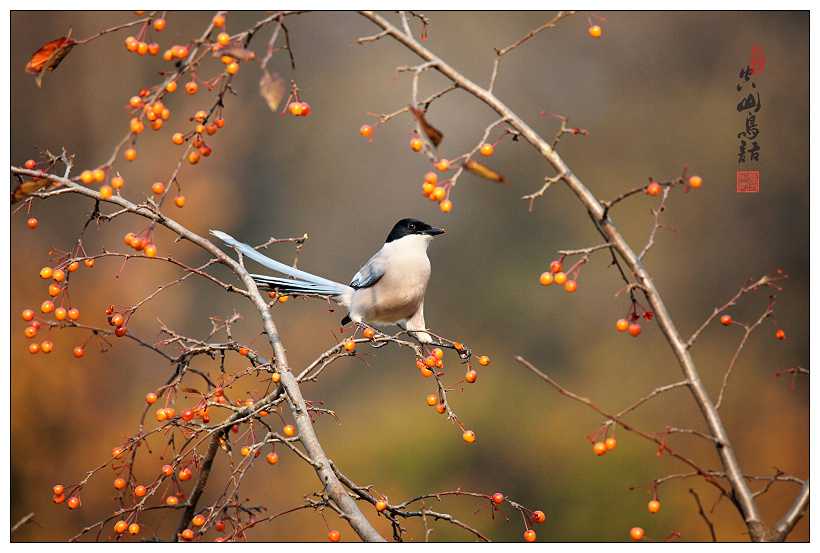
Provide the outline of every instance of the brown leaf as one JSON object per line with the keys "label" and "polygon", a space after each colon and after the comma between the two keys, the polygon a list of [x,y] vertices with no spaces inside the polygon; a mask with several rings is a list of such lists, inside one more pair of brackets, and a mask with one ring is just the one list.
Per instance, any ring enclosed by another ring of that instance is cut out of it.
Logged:
{"label": "brown leaf", "polygon": [[226,55],[246,62],[255,59],[255,53],[252,51],[235,44],[229,44],[224,46],[217,44],[213,50],[214,57]]}
{"label": "brown leaf", "polygon": [[437,147],[443,139],[443,134],[427,122],[422,112],[411,105],[412,112],[419,122],[420,126],[427,136],[432,144]]}
{"label": "brown leaf", "polygon": [[286,86],[285,79],[277,73],[270,74],[266,69],[262,69],[264,74],[260,81],[259,87],[261,96],[265,99],[268,105],[272,111],[276,112],[279,104],[285,94]]}
{"label": "brown leaf", "polygon": [[75,42],[70,39],[70,32],[69,37],[65,37],[54,40],[45,45],[36,52],[25,67],[25,71],[37,75],[36,82],[40,87],[42,78],[46,70],[54,71],[59,64],[74,46]]}
{"label": "brown leaf", "polygon": [[11,205],[21,200],[45,186],[52,183],[51,179],[43,178],[39,178],[34,180],[25,181],[19,185],[15,189],[11,194]]}
{"label": "brown leaf", "polygon": [[507,179],[498,173],[479,163],[473,160],[469,160],[464,163],[464,168],[468,171],[483,178],[504,184],[508,183]]}

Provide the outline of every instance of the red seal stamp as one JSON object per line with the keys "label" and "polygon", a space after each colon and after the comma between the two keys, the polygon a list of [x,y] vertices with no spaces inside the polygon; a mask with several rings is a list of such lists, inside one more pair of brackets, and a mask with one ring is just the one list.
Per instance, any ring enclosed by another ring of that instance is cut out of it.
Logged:
{"label": "red seal stamp", "polygon": [[759,171],[737,171],[737,193],[753,193],[759,192]]}
{"label": "red seal stamp", "polygon": [[750,62],[751,70],[752,74],[759,76],[762,72],[763,68],[765,64],[765,59],[762,47],[759,45],[755,45],[751,53],[750,58]]}

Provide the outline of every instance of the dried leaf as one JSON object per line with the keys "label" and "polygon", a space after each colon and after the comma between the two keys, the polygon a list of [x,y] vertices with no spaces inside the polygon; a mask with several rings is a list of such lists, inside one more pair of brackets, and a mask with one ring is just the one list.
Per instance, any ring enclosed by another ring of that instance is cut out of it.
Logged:
{"label": "dried leaf", "polygon": [[36,81],[39,87],[41,85],[42,78],[46,70],[54,71],[59,64],[74,46],[75,42],[70,39],[70,32],[69,37],[65,37],[54,40],[45,45],[36,52],[25,67],[25,71],[37,75]]}
{"label": "dried leaf", "polygon": [[262,69],[264,74],[260,81],[259,87],[261,96],[265,99],[268,105],[272,111],[276,112],[279,104],[285,94],[286,88],[286,81],[282,76],[275,72],[271,74],[266,69]]}
{"label": "dried leaf", "polygon": [[213,55],[216,57],[226,55],[246,62],[255,59],[255,52],[232,43],[224,46],[217,44],[213,50]]}
{"label": "dried leaf", "polygon": [[51,179],[43,178],[39,178],[35,180],[23,181],[11,194],[11,205],[21,200],[45,186],[52,183]]}
{"label": "dried leaf", "polygon": [[198,390],[193,388],[183,387],[181,387],[177,389],[180,390],[178,391],[194,394],[199,395],[202,393]]}
{"label": "dried leaf", "polygon": [[468,171],[483,178],[504,184],[507,184],[508,180],[498,173],[479,163],[473,160],[469,160],[464,163],[464,168]]}
{"label": "dried leaf", "polygon": [[419,122],[420,126],[427,136],[432,144],[437,147],[443,139],[443,134],[427,122],[422,112],[411,105],[412,112]]}

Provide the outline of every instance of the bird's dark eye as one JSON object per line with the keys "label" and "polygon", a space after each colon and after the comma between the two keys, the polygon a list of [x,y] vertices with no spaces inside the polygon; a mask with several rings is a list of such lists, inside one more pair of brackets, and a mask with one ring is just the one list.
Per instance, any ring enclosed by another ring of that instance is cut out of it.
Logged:
{"label": "bird's dark eye", "polygon": [[409,225],[409,229],[411,230],[415,230],[416,226],[414,223],[410,223]]}

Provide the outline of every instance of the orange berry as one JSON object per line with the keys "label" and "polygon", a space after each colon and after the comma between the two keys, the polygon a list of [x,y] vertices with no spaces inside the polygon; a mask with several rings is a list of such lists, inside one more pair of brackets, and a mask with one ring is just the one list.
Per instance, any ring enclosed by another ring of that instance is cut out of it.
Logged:
{"label": "orange berry", "polygon": [[628,328],[629,334],[633,336],[633,337],[637,337],[641,332],[642,329],[638,323],[631,323]]}
{"label": "orange berry", "polygon": [[481,147],[480,151],[483,156],[488,156],[492,155],[494,151],[494,147],[490,144],[486,143],[481,146]]}
{"label": "orange berry", "polygon": [[76,308],[72,308],[68,310],[67,315],[70,320],[75,321],[79,318],[80,315],[78,310]]}
{"label": "orange berry", "polygon": [[84,170],[81,174],[80,178],[83,183],[85,184],[89,184],[94,181],[94,179],[93,172],[89,170]]}
{"label": "orange berry", "polygon": [[776,337],[779,339],[785,339],[786,336],[784,331],[782,329],[778,329],[776,333]]}
{"label": "orange berry", "polygon": [[41,278],[46,279],[51,278],[53,275],[53,270],[49,267],[44,267],[40,272],[40,274]]}
{"label": "orange berry", "polygon": [[114,531],[119,534],[123,533],[127,530],[128,524],[125,520],[121,520],[116,523],[114,527]]}
{"label": "orange berry", "polygon": [[136,150],[132,148],[127,148],[129,149],[125,150],[124,155],[125,159],[129,161],[133,161],[136,157]]}
{"label": "orange berry", "polygon": [[223,15],[218,15],[214,16],[212,21],[214,27],[223,27],[225,23],[225,19]]}
{"label": "orange berry", "polygon": [[381,512],[385,510],[387,506],[387,505],[386,501],[382,500],[378,500],[375,505],[377,511]]}
{"label": "orange berry", "polygon": [[196,151],[192,151],[189,155],[188,160],[191,165],[196,164],[200,161],[201,157],[201,156],[200,152]]}
{"label": "orange berry", "polygon": [[172,475],[174,471],[173,466],[166,464],[161,469],[162,474],[167,477]]}
{"label": "orange berry", "polygon": [[546,518],[544,513],[542,511],[538,510],[533,513],[532,517],[534,522],[539,524],[545,522]]}
{"label": "orange berry", "polygon": [[570,280],[566,282],[565,286],[565,290],[570,293],[576,291],[578,287],[578,286],[575,280]]}
{"label": "orange berry", "polygon": [[32,343],[29,347],[29,350],[31,354],[35,354],[39,352],[41,348],[40,349],[40,345],[36,343]]}
{"label": "orange berry", "polygon": [[437,162],[436,166],[438,170],[442,172],[446,171],[449,167],[450,166],[450,162],[446,159],[442,159]]}
{"label": "orange berry", "polygon": [[34,160],[33,159],[29,159],[24,163],[25,168],[30,169],[30,170],[35,168],[36,164]]}
{"label": "orange berry", "polygon": [[551,272],[556,273],[558,273],[562,271],[563,267],[562,263],[560,261],[556,260],[556,261],[551,262],[550,267]]}
{"label": "orange berry", "polygon": [[49,287],[49,295],[53,297],[58,296],[61,291],[62,290],[60,286],[56,284],[51,284]]}
{"label": "orange berry", "polygon": [[369,125],[363,125],[360,129],[360,131],[359,131],[362,136],[366,138],[372,135],[373,131],[373,128]]}
{"label": "orange berry", "polygon": [[38,329],[35,325],[31,325],[26,328],[26,329],[24,333],[27,338],[32,339],[37,335]]}
{"label": "orange berry", "polygon": [[174,202],[176,206],[182,208],[185,204],[186,200],[184,196],[180,195],[176,197],[175,196]]}
{"label": "orange berry", "polygon": [[61,485],[55,485],[53,489],[53,494],[56,495],[62,495],[64,491],[64,487]]}
{"label": "orange berry", "polygon": [[431,406],[435,406],[438,402],[438,397],[435,395],[429,395],[426,401],[428,405]]}
{"label": "orange berry", "polygon": [[375,335],[375,330],[371,328],[367,328],[364,330],[364,334],[365,338],[372,339]]}
{"label": "orange berry", "polygon": [[278,383],[281,379],[281,375],[278,373],[273,373],[271,377],[271,379],[274,383]]}
{"label": "orange berry", "polygon": [[95,182],[101,182],[105,180],[106,172],[99,168],[92,171],[92,174]]}
{"label": "orange berry", "polygon": [[278,461],[278,455],[274,453],[270,453],[266,456],[266,460],[269,464],[273,465],[277,463]]}
{"label": "orange berry", "polygon": [[623,319],[619,319],[616,323],[616,327],[618,331],[622,332],[627,330],[629,326],[629,322],[625,319],[621,318]]}
{"label": "orange berry", "polygon": [[423,195],[426,197],[429,197],[436,187],[436,186],[427,182],[425,182],[422,186]]}
{"label": "orange berry", "polygon": [[212,135],[216,133],[219,127],[214,123],[208,123],[205,128],[206,132],[208,135]]}
{"label": "orange berry", "polygon": [[661,188],[659,184],[655,182],[653,182],[648,185],[647,189],[647,193],[650,195],[655,196],[659,195],[661,191]]}
{"label": "orange berry", "polygon": [[503,494],[499,493],[495,493],[492,497],[492,501],[496,504],[500,504],[504,501],[504,497]]}
{"label": "orange berry", "polygon": [[340,533],[335,530],[331,530],[328,535],[328,539],[332,542],[339,542],[340,540]]}
{"label": "orange berry", "polygon": [[156,20],[152,23],[156,31],[161,31],[165,28],[166,24],[166,23],[164,19],[161,18]]}
{"label": "orange berry", "polygon": [[115,488],[120,490],[123,489],[126,485],[126,481],[122,478],[118,478],[114,480],[114,484],[113,484]]}
{"label": "orange berry", "polygon": [[295,434],[295,428],[291,425],[286,425],[283,430],[283,432],[286,436],[291,437]]}
{"label": "orange berry", "polygon": [[470,370],[466,373],[465,378],[465,380],[469,383],[473,383],[477,380],[477,375],[476,371],[472,370]]}
{"label": "orange berry", "polygon": [[421,150],[423,146],[423,143],[421,139],[417,138],[413,138],[410,143],[410,146],[412,150],[417,152]]}
{"label": "orange berry", "polygon": [[729,315],[725,315],[721,317],[720,321],[724,326],[728,326],[732,323],[732,319]]}
{"label": "orange berry", "polygon": [[93,259],[88,258],[84,260],[84,264],[88,267],[93,267],[95,263],[95,260]]}
{"label": "orange berry", "polygon": [[479,364],[483,366],[485,366],[489,365],[490,360],[489,359],[487,356],[481,356],[479,359]]}
{"label": "orange berry", "polygon": [[225,124],[225,122],[224,118],[220,117],[216,119],[215,118],[214,122],[218,128],[222,128]]}
{"label": "orange berry", "polygon": [[614,450],[617,444],[616,440],[613,438],[607,438],[604,443],[607,449],[608,450]]}
{"label": "orange berry", "polygon": [[146,401],[148,404],[152,404],[156,402],[158,398],[156,394],[152,392],[153,393],[148,393],[146,396]]}
{"label": "orange berry", "polygon": [[41,311],[46,314],[50,313],[54,310],[54,306],[53,302],[49,301],[45,301],[41,306]]}
{"label": "orange berry", "polygon": [[109,185],[103,185],[99,190],[100,197],[103,199],[108,199],[112,197],[113,195],[113,188]]}
{"label": "orange berry", "polygon": [[439,206],[441,211],[445,213],[447,213],[451,211],[453,206],[452,202],[449,200],[445,199],[440,202]]}
{"label": "orange berry", "polygon": [[293,102],[289,104],[288,109],[293,116],[297,116],[301,115],[303,108],[301,103],[297,102]]}
{"label": "orange berry", "polygon": [[68,499],[67,504],[68,507],[73,510],[80,506],[80,501],[78,497],[75,496]]}
{"label": "orange berry", "polygon": [[168,417],[165,409],[163,408],[159,408],[161,409],[158,409],[155,416],[156,416],[157,421],[161,422],[166,421]]}
{"label": "orange berry", "polygon": [[190,95],[192,95],[196,93],[198,89],[198,85],[193,81],[191,81],[187,83],[185,88],[187,93]]}
{"label": "orange berry", "polygon": [[433,371],[426,367],[424,367],[421,369],[421,373],[424,377],[428,377],[432,375],[433,373]]}
{"label": "orange berry", "polygon": [[131,535],[135,535],[139,533],[140,529],[140,527],[138,523],[133,523],[128,527],[128,531]]}
{"label": "orange berry", "polygon": [[539,280],[542,285],[547,286],[548,286],[553,282],[554,278],[552,273],[548,271],[542,273]]}
{"label": "orange berry", "polygon": [[568,279],[565,273],[561,272],[557,272],[559,273],[555,273],[554,278],[555,283],[559,285],[564,285],[567,281]]}
{"label": "orange berry", "polygon": [[698,176],[691,176],[689,180],[689,186],[693,188],[699,188],[702,184],[702,178]]}
{"label": "orange berry", "polygon": [[194,516],[192,520],[192,522],[193,526],[198,527],[199,527],[203,526],[206,521],[205,517],[203,515],[199,514],[195,516]]}
{"label": "orange berry", "polygon": [[58,270],[54,270],[52,275],[54,280],[58,282],[62,282],[65,278],[65,272],[61,270],[57,269]]}
{"label": "orange berry", "polygon": [[172,93],[176,90],[178,86],[176,81],[172,81],[166,85],[165,89],[168,93]]}
{"label": "orange berry", "polygon": [[227,32],[222,32],[217,35],[217,41],[220,45],[225,46],[230,43],[230,36]]}
{"label": "orange berry", "polygon": [[443,355],[443,351],[439,348],[435,348],[432,352],[432,355],[437,359],[442,359],[444,354]]}
{"label": "orange berry", "polygon": [[635,527],[630,530],[630,535],[635,541],[642,539],[644,535],[644,530],[639,527]]}
{"label": "orange berry", "polygon": [[142,104],[142,100],[140,96],[133,96],[129,101],[129,105],[133,108],[140,107]]}
{"label": "orange berry", "polygon": [[130,129],[132,133],[136,134],[140,134],[144,129],[144,123],[137,118],[133,118],[130,123]]}
{"label": "orange berry", "polygon": [[476,437],[475,433],[471,430],[468,430],[464,432],[462,437],[465,442],[470,443],[471,443],[475,441]]}
{"label": "orange berry", "polygon": [[344,343],[344,347],[347,351],[351,351],[354,350],[356,346],[355,342],[351,339],[349,339]]}
{"label": "orange berry", "polygon": [[173,56],[181,59],[187,57],[189,52],[187,47],[185,46],[176,46],[172,48]]}
{"label": "orange berry", "polygon": [[440,186],[436,186],[433,191],[429,196],[431,200],[435,201],[439,201],[444,199],[446,195],[446,190]]}
{"label": "orange berry", "polygon": [[174,418],[175,416],[175,412],[173,408],[168,407],[165,410],[167,417],[168,420],[170,420]]}
{"label": "orange berry", "polygon": [[165,500],[166,505],[177,505],[179,504],[179,500],[176,496],[170,495],[172,496],[168,496]]}
{"label": "orange berry", "polygon": [[437,184],[436,183],[438,179],[437,175],[433,172],[431,171],[426,174],[424,180],[428,183],[433,184]]}
{"label": "orange berry", "polygon": [[153,192],[158,195],[163,193],[165,189],[165,185],[161,182],[157,182],[153,184],[152,189]]}
{"label": "orange berry", "polygon": [[31,309],[27,309],[23,311],[22,316],[23,319],[28,322],[34,319],[34,313]]}
{"label": "orange berry", "polygon": [[34,229],[37,227],[38,223],[37,219],[32,217],[33,218],[28,219],[27,224],[30,227],[28,228]]}
{"label": "orange berry", "polygon": [[653,500],[648,503],[648,509],[652,514],[657,513],[660,509],[660,505],[659,501],[655,500]]}
{"label": "orange berry", "polygon": [[524,537],[525,541],[530,542],[534,542],[536,539],[536,534],[534,530],[530,529],[524,533]]}
{"label": "orange berry", "polygon": [[598,442],[594,444],[594,451],[596,455],[600,456],[604,454],[607,450],[606,444],[603,442]]}
{"label": "orange berry", "polygon": [[446,410],[446,406],[444,404],[440,403],[436,406],[436,409],[439,414],[443,414]]}
{"label": "orange berry", "polygon": [[180,470],[179,474],[179,478],[181,481],[185,481],[189,480],[192,476],[192,471],[188,468],[184,468]]}
{"label": "orange berry", "polygon": [[249,453],[250,452],[250,448],[247,446],[243,446],[240,451],[241,455],[243,456],[247,456]]}
{"label": "orange berry", "polygon": [[590,27],[588,31],[590,35],[594,38],[598,38],[602,35],[602,31],[599,25],[594,25]]}
{"label": "orange berry", "polygon": [[172,142],[175,144],[180,145],[184,143],[185,139],[183,134],[181,133],[175,133],[172,137]]}
{"label": "orange berry", "polygon": [[300,103],[302,107],[302,111],[300,115],[304,117],[308,116],[311,110],[310,106],[305,102]]}

